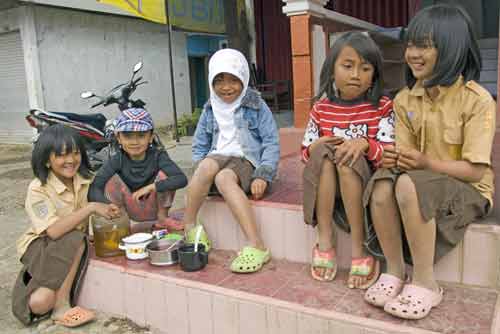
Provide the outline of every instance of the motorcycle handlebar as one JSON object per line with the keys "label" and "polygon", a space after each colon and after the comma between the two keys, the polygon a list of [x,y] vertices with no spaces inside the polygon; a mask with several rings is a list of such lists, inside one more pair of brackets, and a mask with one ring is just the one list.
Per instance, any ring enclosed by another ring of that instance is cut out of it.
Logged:
{"label": "motorcycle handlebar", "polygon": [[[135,107],[142,107],[146,104],[142,100],[138,99],[134,101],[130,99],[130,97],[139,85],[147,83],[147,81],[139,82],[144,78],[141,76],[134,79],[134,77],[138,70],[137,71],[133,70],[135,71],[132,76],[130,81],[127,83],[121,84],[112,89],[105,97],[95,96],[101,100],[90,107],[94,108],[101,105],[106,106],[113,104],[118,104],[119,110],[124,110],[130,106]],[[143,67],[141,62],[141,67],[139,70]]]}

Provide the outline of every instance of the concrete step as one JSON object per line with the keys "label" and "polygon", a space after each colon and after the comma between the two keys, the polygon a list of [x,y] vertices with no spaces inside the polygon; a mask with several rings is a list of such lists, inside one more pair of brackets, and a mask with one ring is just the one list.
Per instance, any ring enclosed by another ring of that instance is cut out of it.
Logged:
{"label": "concrete step", "polygon": [[417,321],[406,321],[393,317],[363,301],[363,291],[348,289],[345,284],[347,272],[339,272],[335,281],[327,283],[312,280],[307,264],[274,259],[258,273],[245,275],[230,273],[229,266],[235,252],[215,250],[209,254],[209,264],[201,271],[189,273],[181,271],[178,265],[167,267],[153,267],[147,260],[129,261],[122,257],[100,259],[92,256],[79,298],[79,305],[121,317],[127,317],[139,325],[149,327],[153,334],[288,334],[319,333],[368,334],[434,334],[439,333],[500,334],[500,305],[497,291],[485,288],[469,287],[452,284],[442,284],[445,293],[443,302],[425,319]]}
{"label": "concrete step", "polygon": [[[436,264],[436,277],[441,281],[493,288],[500,288],[500,226],[490,224],[486,221],[480,224],[471,224],[468,228],[464,239],[459,245]],[[253,206],[258,226],[265,243],[269,247],[274,258],[309,264],[311,257],[311,251],[316,241],[316,230],[303,223],[302,206],[284,203],[254,202]],[[208,201],[202,208],[200,216],[216,248],[220,249],[237,251],[247,244],[244,236],[225,203],[220,200],[214,199]],[[338,229],[337,254],[340,268],[347,270],[350,266],[351,256],[350,235]]]}
{"label": "concrete step", "polygon": [[[258,227],[267,247],[271,250],[274,258],[304,263],[309,263],[313,246],[316,242],[316,233],[315,229],[303,223],[302,200],[302,176],[303,165],[295,154],[281,159],[277,180],[273,187],[273,192],[261,201],[252,201]],[[436,273],[439,280],[457,283],[495,288],[500,287],[500,226],[495,224],[495,220],[492,218],[478,224],[473,224],[468,227],[464,240],[454,250],[439,261],[436,266]],[[219,197],[212,197],[207,200],[202,207],[199,216],[206,228],[217,249],[238,251],[247,243],[244,236],[225,202]],[[337,251],[340,268],[349,269],[351,258],[350,235],[337,228],[339,232],[337,238]]]}
{"label": "concrete step", "polygon": [[[315,231],[303,223],[301,206],[302,190],[301,176],[302,164],[296,155],[301,139],[301,131],[291,129],[282,136],[283,151],[278,179],[271,194],[264,201],[253,202],[259,228],[267,245],[271,248],[273,259],[258,274],[238,275],[230,272],[229,265],[235,254],[246,242],[223,200],[213,198],[205,203],[200,214],[216,247],[209,255],[209,265],[200,272],[184,273],[178,266],[164,267],[153,267],[146,261],[128,261],[123,257],[100,259],[93,255],[82,287],[79,305],[129,318],[141,326],[149,326],[154,334],[226,334],[334,333],[351,334],[380,334],[393,333],[422,334],[427,333],[500,334],[500,298],[498,298],[500,253],[500,226],[474,224],[469,226],[464,241],[437,264],[437,274],[445,291],[444,301],[425,319],[417,321],[405,321],[391,317],[379,309],[366,304],[362,298],[363,292],[346,288],[345,281],[350,259],[349,235],[339,232],[338,243],[340,266],[345,271],[340,271],[335,281],[327,283],[317,282],[311,278],[309,270],[310,252],[315,239]],[[500,197],[494,200],[500,208]]]}

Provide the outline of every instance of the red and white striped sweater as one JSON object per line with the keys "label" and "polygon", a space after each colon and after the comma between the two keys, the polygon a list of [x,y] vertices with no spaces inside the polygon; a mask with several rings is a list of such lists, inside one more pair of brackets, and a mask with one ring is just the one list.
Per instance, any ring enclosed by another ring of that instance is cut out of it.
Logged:
{"label": "red and white striped sweater", "polygon": [[373,167],[378,167],[382,159],[383,149],[383,145],[394,143],[394,117],[392,100],[383,95],[380,99],[377,107],[366,101],[351,104],[344,101],[331,101],[327,98],[322,99],[314,104],[312,109],[302,144],[302,157],[305,162],[309,159],[309,147],[314,141],[323,136],[333,136],[342,137],[347,140],[359,138],[367,138],[369,144],[369,148],[366,154],[366,158],[372,163]]}

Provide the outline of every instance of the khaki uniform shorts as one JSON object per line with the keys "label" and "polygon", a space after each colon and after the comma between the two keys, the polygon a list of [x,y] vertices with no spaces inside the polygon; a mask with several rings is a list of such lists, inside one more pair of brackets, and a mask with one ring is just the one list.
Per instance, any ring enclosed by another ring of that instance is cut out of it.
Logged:
{"label": "khaki uniform shorts", "polygon": [[[486,216],[490,209],[490,202],[469,184],[444,174],[436,173],[424,169],[405,172],[411,179],[415,186],[422,216],[426,222],[434,218],[436,222],[437,230],[434,262],[436,262],[455,247],[463,239],[467,225]],[[373,176],[364,194],[364,204],[368,205],[374,185],[379,180],[388,179],[396,183],[401,173],[396,170],[380,169]],[[383,255],[376,236],[372,240],[368,240],[368,248],[376,255]],[[412,264],[411,256],[405,235],[402,235],[405,262]]]}
{"label": "khaki uniform shorts", "polygon": [[[213,160],[218,164],[220,170],[225,169],[231,169],[235,173],[238,178],[240,186],[247,195],[251,192],[251,187],[252,177],[255,169],[253,165],[246,159],[242,157],[236,157],[214,154],[212,155],[208,155],[206,158]],[[215,183],[210,187],[209,195],[221,195],[216,186]]]}
{"label": "khaki uniform shorts", "polygon": [[87,245],[86,249],[82,257],[76,277],[73,283],[70,295],[70,302],[71,306],[75,305],[84,274],[86,270],[88,262],[88,243],[86,235],[82,232],[77,230],[73,230],[55,241],[46,236],[42,236],[31,242],[21,260],[23,267],[18,276],[12,292],[12,312],[23,324],[28,325],[42,319],[47,315],[36,315],[32,313],[28,305],[31,294],[40,287],[48,288],[55,291],[59,289],[67,275],[73,262],[76,253],[83,241]]}

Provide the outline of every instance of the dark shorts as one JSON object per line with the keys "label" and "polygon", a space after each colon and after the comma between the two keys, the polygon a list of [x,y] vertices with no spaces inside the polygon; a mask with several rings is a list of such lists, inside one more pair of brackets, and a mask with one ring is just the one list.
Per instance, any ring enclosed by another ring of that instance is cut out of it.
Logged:
{"label": "dark shorts", "polygon": [[[435,253],[435,263],[455,247],[464,237],[467,225],[486,216],[490,209],[490,202],[469,184],[444,174],[437,173],[426,170],[414,170],[406,173],[411,179],[415,186],[421,213],[425,221],[435,219],[437,229]],[[395,183],[401,173],[395,170],[381,169],[374,174],[364,194],[364,202],[367,206],[374,186],[378,180],[391,180]],[[368,249],[381,256],[381,249],[375,236],[368,244]],[[408,245],[405,237],[403,234],[405,262],[412,263]]]}
{"label": "dark shorts", "polygon": [[67,276],[74,259],[76,253],[83,241],[87,245],[86,249],[82,257],[77,274],[72,286],[70,296],[70,305],[75,306],[81,284],[88,264],[88,243],[86,235],[80,231],[75,230],[66,234],[57,240],[53,240],[46,236],[39,237],[32,242],[21,259],[23,267],[18,276],[13,289],[12,296],[12,312],[23,324],[28,325],[44,318],[44,316],[36,315],[32,313],[29,307],[29,299],[32,293],[40,287],[44,287],[55,291],[58,290]]}
{"label": "dark shorts", "polygon": [[[316,149],[314,154],[307,162],[303,172],[303,183],[304,187],[303,198],[303,205],[304,221],[314,227],[317,223],[315,212],[317,194],[319,183],[319,176],[321,171],[321,167],[324,159],[334,160],[335,145],[330,144],[324,144]],[[346,232],[350,232],[350,227],[341,197],[340,186],[336,192],[335,208],[333,214],[333,221]],[[362,189],[364,189],[368,183],[372,173],[371,169],[366,158],[362,156],[351,167],[361,179]],[[338,178],[337,173],[337,185],[340,185]],[[365,213],[365,220],[369,218]]]}
{"label": "dark shorts", "polygon": [[[213,160],[218,164],[220,170],[225,169],[230,169],[235,173],[238,178],[240,187],[242,188],[245,193],[249,194],[251,190],[252,177],[255,169],[253,165],[246,159],[242,157],[223,156],[223,155],[214,154],[212,155],[208,155],[206,158]],[[221,195],[214,182],[210,189],[209,195]]]}

